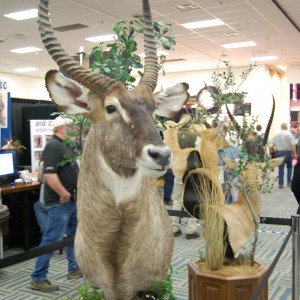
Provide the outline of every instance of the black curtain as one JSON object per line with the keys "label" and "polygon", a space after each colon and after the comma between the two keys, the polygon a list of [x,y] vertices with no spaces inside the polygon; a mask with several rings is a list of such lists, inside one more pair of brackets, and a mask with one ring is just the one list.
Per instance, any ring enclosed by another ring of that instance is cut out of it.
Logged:
{"label": "black curtain", "polygon": [[31,161],[30,128],[30,120],[36,120],[43,119],[41,120],[53,119],[57,116],[51,114],[60,110],[50,101],[20,99],[16,98],[11,98],[12,118],[12,139],[18,139],[27,149],[21,153],[18,157],[20,166],[31,166]]}

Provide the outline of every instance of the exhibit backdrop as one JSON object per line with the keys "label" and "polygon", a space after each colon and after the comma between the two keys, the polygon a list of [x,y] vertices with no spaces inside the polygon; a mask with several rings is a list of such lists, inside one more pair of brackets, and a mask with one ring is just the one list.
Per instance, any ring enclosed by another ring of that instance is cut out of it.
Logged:
{"label": "exhibit backdrop", "polygon": [[38,167],[40,162],[42,158],[42,153],[45,146],[49,139],[52,137],[53,133],[53,120],[30,120],[30,130],[31,152],[31,169],[32,173],[38,170]]}

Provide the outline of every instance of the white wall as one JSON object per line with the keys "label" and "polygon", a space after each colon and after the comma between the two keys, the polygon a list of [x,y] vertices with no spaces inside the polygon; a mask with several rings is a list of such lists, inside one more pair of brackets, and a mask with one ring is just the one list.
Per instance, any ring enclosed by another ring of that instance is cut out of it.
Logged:
{"label": "white wall", "polygon": [[[280,79],[275,75],[271,78],[268,67],[262,65],[256,66],[248,78],[239,89],[239,91],[244,91],[248,93],[244,102],[252,102],[252,116],[257,116],[260,124],[265,128],[269,119],[272,106],[272,94],[274,94],[276,101],[276,111],[271,132],[280,130],[280,123],[284,122],[288,123],[290,119],[289,94],[289,83],[287,78]],[[0,78],[6,78],[9,82],[11,97],[17,98],[43,100],[50,100],[48,93],[45,87],[45,83],[44,78],[40,78],[2,73],[0,73]],[[200,70],[196,71],[175,73],[169,73],[164,76],[160,74],[159,77],[156,91],[174,85],[179,82],[185,82],[189,84],[189,92],[191,96],[195,96],[202,87],[206,84],[212,84],[211,75],[214,70]],[[245,68],[233,68],[236,78],[236,82],[240,83],[241,80],[240,75]],[[300,66],[292,66],[293,80],[295,80],[295,74],[300,74]],[[300,82],[300,78],[297,82]]]}
{"label": "white wall", "polygon": [[28,99],[39,100],[45,100],[50,101],[50,97],[49,97],[47,89],[45,87],[45,82],[44,78],[41,78],[26,76],[17,75],[5,73],[0,73],[1,79],[5,79],[8,81],[9,89],[8,91],[11,92],[11,97],[16,98]]}
{"label": "white wall", "polygon": [[[247,79],[238,90],[239,92],[243,91],[247,92],[245,102],[252,102],[251,112],[252,116],[258,117],[258,123],[262,124],[262,128],[266,128],[272,108],[272,95],[274,88],[270,77],[268,68],[263,65],[256,66]],[[197,95],[198,91],[205,86],[205,83],[209,85],[212,84],[211,73],[212,75],[213,70],[200,70],[198,71],[176,73],[169,73],[164,76],[160,75],[159,78],[156,91],[176,84],[180,82],[185,82],[189,84],[189,92],[191,96]],[[241,83],[240,73],[246,69],[242,67],[243,68],[234,68],[233,70],[235,74],[237,84]],[[281,110],[281,115],[283,112],[280,106],[281,101],[280,96],[275,97],[277,110]],[[289,108],[285,107],[283,108],[287,111],[283,114],[289,118]],[[277,120],[274,119],[273,128],[278,128]]]}

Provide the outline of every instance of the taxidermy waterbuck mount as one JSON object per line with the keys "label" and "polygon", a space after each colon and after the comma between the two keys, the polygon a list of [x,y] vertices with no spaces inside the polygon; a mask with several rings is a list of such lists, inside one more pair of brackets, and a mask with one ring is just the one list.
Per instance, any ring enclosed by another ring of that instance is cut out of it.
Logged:
{"label": "taxidermy waterbuck mount", "polygon": [[[188,100],[188,84],[178,84],[164,92],[152,95],[157,83],[158,69],[155,38],[153,30],[150,8],[148,0],[143,0],[144,30],[145,51],[146,55],[143,76],[137,87],[128,91],[123,84],[107,76],[92,72],[76,62],[65,52],[55,37],[50,24],[47,0],[39,0],[39,31],[45,47],[54,60],[73,80],[64,77],[57,70],[50,70],[46,76],[46,86],[52,99],[61,110],[67,113],[82,113],[93,122],[84,146],[78,181],[78,226],[75,239],[75,256],[81,270],[91,286],[101,289],[108,300],[130,300],[140,291],[149,288],[154,282],[165,278],[170,264],[173,246],[173,231],[167,212],[151,177],[161,177],[170,166],[172,156],[170,150],[163,142],[153,120],[153,114],[170,116]],[[90,90],[89,95],[85,94],[79,83]],[[173,96],[177,106],[172,102]]]}

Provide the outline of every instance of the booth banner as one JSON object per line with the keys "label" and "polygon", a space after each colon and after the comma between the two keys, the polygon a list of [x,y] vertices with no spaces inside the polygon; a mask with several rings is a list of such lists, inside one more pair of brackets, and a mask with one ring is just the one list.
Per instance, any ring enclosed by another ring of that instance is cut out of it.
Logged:
{"label": "booth banner", "polygon": [[9,87],[9,83],[7,79],[5,78],[0,77],[0,91],[6,91],[6,92],[10,91]]}
{"label": "booth banner", "polygon": [[11,138],[11,104],[10,93],[6,91],[1,91],[1,88],[0,91],[0,118],[1,138],[1,147],[8,142]]}
{"label": "booth banner", "polygon": [[53,120],[30,120],[30,130],[31,152],[31,160],[32,164],[31,166],[32,170],[30,171],[34,172],[38,170],[39,163],[40,163],[43,150],[46,144],[53,134]]}

